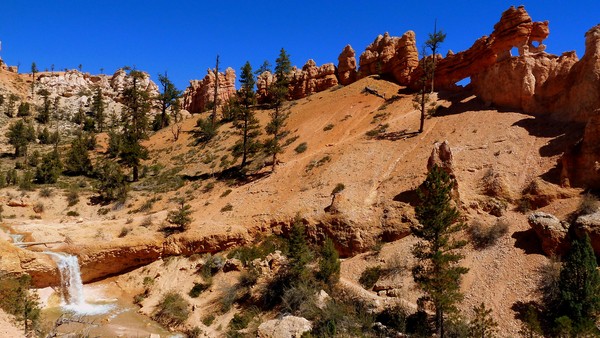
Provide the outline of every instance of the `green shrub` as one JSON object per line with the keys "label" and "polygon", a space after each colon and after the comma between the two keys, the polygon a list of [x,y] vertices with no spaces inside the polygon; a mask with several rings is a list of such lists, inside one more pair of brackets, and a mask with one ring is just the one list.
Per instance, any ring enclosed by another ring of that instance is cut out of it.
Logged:
{"label": "green shrub", "polygon": [[220,211],[222,212],[226,212],[231,211],[233,210],[233,206],[229,203],[228,203],[223,207],[222,207]]}
{"label": "green shrub", "polygon": [[77,217],[81,215],[76,211],[71,211],[73,210],[69,211],[68,211],[66,215],[69,216],[73,217]]}
{"label": "green shrub", "polygon": [[131,232],[132,228],[128,227],[122,227],[122,228],[118,236],[120,238],[122,238],[126,236]]}
{"label": "green shrub", "polygon": [[33,210],[34,212],[40,214],[38,213],[43,213],[45,211],[45,207],[43,203],[42,202],[38,202],[33,205]]}
{"label": "green shrub", "polygon": [[4,311],[15,316],[18,321],[23,323],[25,328],[25,333],[35,330],[39,326],[40,312],[39,301],[38,296],[28,291],[31,285],[31,277],[28,275],[22,275],[18,277],[4,276],[0,277],[0,299],[2,299],[0,306]]}
{"label": "green shrub", "polygon": [[586,193],[583,197],[577,210],[577,214],[580,215],[587,215],[597,212],[600,207],[600,202],[596,196],[590,193]]}
{"label": "green shrub", "polygon": [[202,323],[207,326],[211,326],[215,319],[215,315],[214,314],[210,314],[203,318],[202,319]]}
{"label": "green shrub", "polygon": [[302,142],[294,149],[296,153],[300,154],[306,151],[308,147],[306,142]]}
{"label": "green shrub", "polygon": [[279,250],[283,252],[287,252],[287,245],[285,241],[279,237],[274,236],[270,236],[255,245],[238,247],[231,251],[227,256],[227,258],[237,258],[242,262],[244,266],[248,266],[249,263],[256,259],[263,259],[269,254]]}
{"label": "green shrub", "polygon": [[228,189],[222,193],[220,197],[222,198],[228,196],[232,191],[232,189]]}
{"label": "green shrub", "polygon": [[225,259],[220,255],[212,255],[209,253],[204,256],[204,263],[200,269],[200,274],[205,278],[209,278],[213,276],[222,269],[225,263]]}
{"label": "green shrub", "polygon": [[[203,333],[202,329],[197,326],[196,326],[191,329],[187,330],[186,333],[187,338],[197,338],[201,337]],[[160,114],[155,115],[158,116],[160,116]]]}
{"label": "green shrub", "polygon": [[30,171],[26,171],[19,180],[19,189],[25,191],[32,191],[33,189],[33,173]]}
{"label": "green shrub", "polygon": [[194,285],[190,291],[189,294],[189,296],[193,298],[197,298],[200,294],[210,288],[211,284],[212,283],[194,283]]}
{"label": "green shrub", "polygon": [[321,258],[319,262],[319,269],[317,273],[317,278],[328,284],[335,284],[339,280],[340,268],[339,254],[335,248],[332,240],[328,236],[321,250]]}
{"label": "green shrub", "polygon": [[52,189],[48,187],[43,187],[39,192],[39,196],[43,198],[48,198],[52,196],[53,195],[53,191]]}
{"label": "green shrub", "polygon": [[376,282],[378,281],[382,274],[382,269],[379,265],[374,267],[370,267],[364,270],[359,279],[359,283],[366,289],[372,289]]}
{"label": "green shrub", "polygon": [[323,131],[328,131],[334,128],[334,124],[329,123],[329,124],[326,125],[323,129]]}
{"label": "green shrub", "polygon": [[179,294],[173,291],[171,291],[164,295],[158,304],[154,313],[153,318],[154,320],[167,327],[171,326],[175,327],[184,323],[188,318],[190,314],[190,309],[189,311],[190,304]]}

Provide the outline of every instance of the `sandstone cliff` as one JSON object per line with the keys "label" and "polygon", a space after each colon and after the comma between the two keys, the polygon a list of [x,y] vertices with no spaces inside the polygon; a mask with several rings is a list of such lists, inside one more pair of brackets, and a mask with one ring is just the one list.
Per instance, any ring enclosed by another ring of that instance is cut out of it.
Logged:
{"label": "sandstone cliff", "polygon": [[371,75],[378,74],[391,75],[396,82],[401,85],[409,85],[412,71],[418,66],[419,60],[416,44],[416,39],[414,31],[408,31],[401,37],[392,37],[387,33],[378,36],[372,44],[367,47],[360,57],[358,78],[362,78]]}

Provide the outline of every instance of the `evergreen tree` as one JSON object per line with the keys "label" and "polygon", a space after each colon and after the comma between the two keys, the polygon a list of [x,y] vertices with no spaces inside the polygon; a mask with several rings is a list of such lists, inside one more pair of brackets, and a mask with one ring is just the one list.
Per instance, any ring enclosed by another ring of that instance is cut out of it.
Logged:
{"label": "evergreen tree", "polygon": [[31,112],[30,111],[30,104],[27,102],[21,102],[18,108],[17,115],[17,117],[25,117],[30,116]]}
{"label": "evergreen tree", "polygon": [[19,100],[19,96],[18,96],[14,94],[10,94],[8,98],[8,101],[5,108],[5,115],[12,118],[13,116],[14,118],[14,111],[16,106],[16,102]]}
{"label": "evergreen tree", "polygon": [[170,224],[175,225],[178,231],[186,231],[189,225],[193,220],[191,216],[191,206],[184,201],[186,200],[182,198],[178,200],[178,208],[169,212],[167,216],[167,220]]}
{"label": "evergreen tree", "polygon": [[148,154],[147,149],[141,145],[141,141],[147,139],[148,119],[148,114],[151,108],[150,99],[147,91],[141,88],[140,81],[145,77],[142,72],[136,70],[132,70],[128,73],[131,80],[131,85],[124,89],[123,95],[125,110],[122,115],[123,131],[121,138],[120,157],[122,162],[132,169],[133,182],[138,181],[139,177],[139,168],[141,160],[148,159]]}
{"label": "evergreen tree", "polygon": [[35,83],[36,77],[37,72],[38,74],[38,69],[36,63],[34,62],[33,61],[31,67],[32,81],[31,88],[32,98],[34,95]]}
{"label": "evergreen tree", "polygon": [[29,291],[31,284],[31,277],[25,274],[18,277],[6,276],[0,276],[0,299],[2,299],[0,306],[4,311],[15,316],[18,321],[23,322],[25,335],[29,336],[30,331],[34,331],[38,328],[41,310],[39,304],[39,299],[36,294]]}
{"label": "evergreen tree", "polygon": [[272,136],[267,141],[265,145],[266,154],[272,156],[272,171],[274,171],[277,163],[277,155],[283,151],[281,144],[282,139],[289,133],[285,129],[286,121],[289,116],[288,112],[284,111],[283,105],[287,98],[289,90],[289,78],[291,71],[291,62],[289,56],[286,51],[282,48],[280,52],[279,56],[276,60],[275,75],[275,80],[269,89],[270,100],[272,107],[271,118],[266,127],[267,134]]}
{"label": "evergreen tree", "polygon": [[430,95],[428,92],[427,85],[432,79],[433,58],[427,56],[425,46],[422,49],[422,57],[420,61],[420,66],[423,71],[420,78],[416,81],[419,87],[419,91],[414,95],[413,102],[415,109],[420,110],[420,122],[419,133],[422,133],[424,129],[424,123],[426,116],[434,113],[436,108],[435,103],[431,101]]}
{"label": "evergreen tree", "polygon": [[340,273],[340,266],[339,255],[337,251],[331,238],[327,237],[323,246],[321,250],[321,258],[319,262],[319,269],[317,273],[317,277],[322,281],[328,284],[328,285],[332,285],[338,282]]}
{"label": "evergreen tree", "polygon": [[259,120],[255,117],[253,107],[256,103],[256,94],[254,90],[255,80],[250,63],[247,61],[241,69],[240,80],[241,87],[237,94],[236,108],[237,112],[235,115],[234,126],[240,131],[241,139],[237,141],[233,148],[233,156],[242,156],[242,161],[239,169],[243,170],[247,163],[248,159],[258,152],[261,145],[258,139],[260,132]]}
{"label": "evergreen tree", "polygon": [[255,75],[257,75],[257,76],[262,74],[265,72],[272,72],[271,65],[268,60],[265,60],[261,66],[256,70]]}
{"label": "evergreen tree", "polygon": [[94,95],[92,99],[92,107],[93,125],[92,129],[95,129],[101,132],[104,130],[106,117],[105,110],[106,105],[104,101],[103,96],[102,90],[100,86],[98,86]]}
{"label": "evergreen tree", "polygon": [[35,141],[36,136],[35,131],[32,125],[24,122],[21,118],[19,120],[9,126],[9,129],[5,136],[8,138],[8,143],[15,147],[15,157],[19,157],[27,154],[28,143]]}
{"label": "evergreen tree", "polygon": [[38,95],[42,95],[43,101],[42,106],[38,108],[38,113],[36,117],[34,118],[41,124],[45,124],[49,122],[50,121],[51,109],[52,103],[49,97],[50,93],[47,89],[42,89],[38,91]]}
{"label": "evergreen tree", "polygon": [[216,58],[216,67],[214,71],[215,79],[214,91],[213,96],[213,101],[212,112],[210,117],[210,121],[213,128],[216,129],[216,122],[217,110],[219,101],[218,99],[219,77],[219,55],[217,55]]}
{"label": "evergreen tree", "polygon": [[486,308],[483,302],[478,306],[474,306],[473,309],[475,316],[473,320],[469,324],[469,329],[470,337],[477,338],[494,338],[497,332],[498,323],[494,321],[491,316],[492,310]]}
{"label": "evergreen tree", "polygon": [[447,313],[456,311],[456,302],[461,301],[463,296],[460,291],[461,276],[466,273],[468,269],[457,265],[464,256],[456,251],[466,245],[465,241],[453,240],[452,235],[464,228],[464,223],[458,222],[459,212],[451,203],[451,190],[454,183],[448,174],[435,164],[430,171],[425,181],[418,190],[420,204],[415,208],[416,216],[420,224],[411,228],[412,234],[420,240],[413,248],[412,252],[417,262],[412,269],[413,279],[425,294],[423,300],[431,303],[435,310],[435,325],[438,337],[444,338],[444,318]]}
{"label": "evergreen tree", "polygon": [[288,241],[288,254],[287,256],[290,262],[289,266],[290,268],[289,272],[292,280],[307,277],[308,272],[307,265],[311,260],[312,256],[305,236],[305,228],[298,214],[294,221]]}
{"label": "evergreen tree", "polygon": [[62,170],[62,165],[58,151],[55,149],[48,153],[43,156],[41,164],[36,168],[35,177],[36,182],[40,184],[51,184],[56,183],[60,174]]}
{"label": "evergreen tree", "polygon": [[600,309],[600,276],[597,270],[597,261],[587,233],[583,238],[576,239],[572,242],[572,246],[566,257],[560,273],[559,284],[558,307],[556,317],[568,317],[572,322],[574,333],[580,333],[586,332],[592,329],[598,333],[594,326],[595,319]]}
{"label": "evergreen tree", "polygon": [[431,73],[430,77],[431,79],[431,92],[435,91],[434,90],[434,79],[436,63],[436,54],[438,48],[440,44],[444,42],[447,35],[440,30],[437,30],[437,21],[434,27],[434,32],[429,34],[429,38],[425,43],[427,47],[431,50],[432,54],[432,62],[430,71]]}
{"label": "evergreen tree", "polygon": [[71,147],[67,153],[65,161],[66,171],[68,174],[75,175],[86,175],[91,174],[93,169],[92,164],[88,154],[88,143],[86,139],[80,134],[71,142]]}
{"label": "evergreen tree", "polygon": [[108,202],[115,201],[124,202],[127,196],[128,186],[125,175],[121,172],[121,166],[111,161],[104,161],[95,164],[96,170],[96,176],[99,178],[95,186],[99,196],[103,200]]}
{"label": "evergreen tree", "polygon": [[156,115],[153,125],[153,129],[156,131],[166,127],[169,125],[169,116],[166,111],[171,110],[171,115],[175,117],[179,114],[179,107],[178,100],[181,95],[181,93],[169,79],[166,70],[164,74],[159,74],[158,77],[163,92],[158,95],[161,108],[161,113]]}

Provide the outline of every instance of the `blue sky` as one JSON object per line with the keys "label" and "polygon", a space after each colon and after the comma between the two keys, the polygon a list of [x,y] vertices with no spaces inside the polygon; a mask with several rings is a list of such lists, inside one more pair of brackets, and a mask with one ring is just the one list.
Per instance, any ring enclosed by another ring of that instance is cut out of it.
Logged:
{"label": "blue sky", "polygon": [[28,72],[34,60],[41,71],[54,65],[56,69],[75,68],[81,63],[85,72],[99,73],[101,68],[108,74],[125,65],[148,71],[155,80],[158,73],[166,71],[180,89],[185,88],[190,80],[203,78],[207,68],[214,67],[215,57],[219,53],[222,67],[232,66],[239,74],[239,69],[248,59],[255,69],[267,58],[272,64],[283,46],[291,56],[292,63],[300,67],[311,57],[319,64],[334,62],[337,66],[337,57],[346,44],[351,44],[359,55],[376,36],[387,32],[398,37],[408,30],[416,31],[418,46],[422,44],[437,18],[438,27],[448,34],[441,53],[450,49],[456,52],[468,48],[477,38],[491,33],[502,12],[512,5],[524,5],[534,21],[550,21],[550,37],[545,42],[548,51],[557,54],[574,49],[581,58],[584,50],[584,33],[591,27],[600,23],[600,0],[576,1],[577,5],[563,1],[522,1],[518,3],[503,1],[323,1],[247,1],[85,0],[2,0],[0,11],[0,40],[2,44],[1,57],[10,65],[20,64],[22,72]]}

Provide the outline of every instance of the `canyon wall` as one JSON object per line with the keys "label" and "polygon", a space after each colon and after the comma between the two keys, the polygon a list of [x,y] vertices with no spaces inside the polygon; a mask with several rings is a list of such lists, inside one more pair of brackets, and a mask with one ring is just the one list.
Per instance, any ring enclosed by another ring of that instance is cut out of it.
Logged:
{"label": "canyon wall", "polygon": [[[185,90],[182,97],[182,108],[188,111],[192,114],[198,114],[208,109],[214,101],[214,91],[216,80],[215,71],[211,69],[207,69],[207,75],[201,80],[191,80],[189,85]],[[221,105],[227,102],[236,92],[235,84],[236,78],[235,71],[231,68],[227,68],[224,73],[219,71],[218,76],[218,86],[217,90],[218,104]]]}

